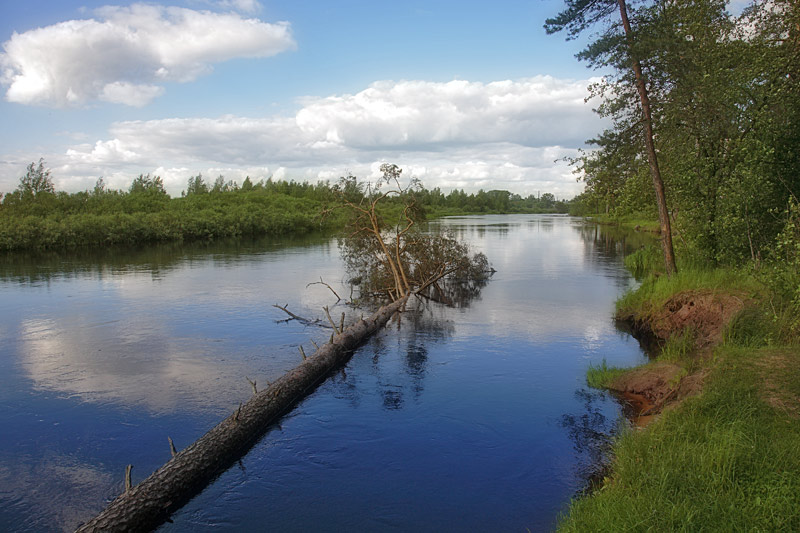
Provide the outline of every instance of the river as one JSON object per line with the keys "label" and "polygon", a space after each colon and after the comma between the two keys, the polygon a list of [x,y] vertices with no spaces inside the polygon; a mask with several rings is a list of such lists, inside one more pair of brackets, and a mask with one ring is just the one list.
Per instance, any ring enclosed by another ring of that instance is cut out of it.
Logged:
{"label": "river", "polygon": [[[329,379],[266,434],[246,456],[162,526],[163,531],[535,531],[551,529],[571,498],[585,488],[601,457],[606,437],[620,424],[620,407],[608,394],[586,388],[585,371],[590,364],[635,365],[647,359],[635,339],[614,327],[613,302],[635,283],[621,265],[623,256],[644,242],[645,236],[599,227],[568,216],[501,215],[450,218],[437,221],[487,255],[497,272],[476,299],[456,309],[430,304],[395,321],[356,352],[347,367]],[[270,239],[61,254],[15,254],[0,257],[0,526],[8,531],[71,531],[122,490],[125,466],[132,463],[134,484],[170,459],[168,436],[179,449],[190,444],[251,394],[250,379],[263,386],[300,362],[299,344],[309,353],[330,331],[288,320],[276,303],[306,317],[325,317],[321,307],[330,305],[333,316],[358,316],[319,282],[321,278],[343,297],[349,296],[336,239],[318,236],[295,240]]]}

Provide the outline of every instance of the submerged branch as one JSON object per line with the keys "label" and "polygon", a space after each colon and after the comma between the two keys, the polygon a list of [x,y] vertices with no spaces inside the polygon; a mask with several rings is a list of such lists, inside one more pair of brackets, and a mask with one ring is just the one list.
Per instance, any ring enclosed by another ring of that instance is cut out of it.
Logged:
{"label": "submerged branch", "polygon": [[273,308],[274,307],[283,311],[288,314],[291,318],[285,320],[288,321],[294,319],[306,325],[315,326],[325,328],[330,328],[330,326],[326,324],[319,319],[311,320],[295,314],[288,310],[288,304],[284,306],[273,304]]}

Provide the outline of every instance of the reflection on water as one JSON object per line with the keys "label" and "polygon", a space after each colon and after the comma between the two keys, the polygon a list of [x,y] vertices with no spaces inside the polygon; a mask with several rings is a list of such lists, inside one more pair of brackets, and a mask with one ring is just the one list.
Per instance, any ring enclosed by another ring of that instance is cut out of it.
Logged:
{"label": "reflection on water", "polygon": [[114,246],[101,248],[78,248],[67,252],[54,250],[23,252],[0,252],[0,280],[35,284],[58,279],[91,276],[102,278],[112,277],[116,274],[140,272],[157,279],[177,268],[183,268],[196,262],[203,264],[210,262],[219,266],[230,265],[249,260],[263,261],[265,252],[302,248],[327,242],[328,238],[318,235],[305,235],[288,237],[266,237],[255,239],[232,239],[220,241],[181,243],[166,243],[135,247]]}
{"label": "reflection on water", "polygon": [[602,404],[606,398],[605,394],[598,391],[581,388],[575,391],[575,397],[581,404],[577,413],[565,413],[561,419],[561,424],[567,432],[576,453],[576,470],[582,478],[591,483],[601,476],[604,471],[608,461],[608,455],[611,445],[611,436],[616,430],[621,418],[610,418],[604,412]]}
{"label": "reflection on water", "polygon": [[[58,525],[78,524],[96,507],[92,502],[104,499],[104,488],[113,482],[111,475],[98,466],[85,463],[72,456],[55,454],[48,449],[35,456],[18,456],[4,453],[0,455],[0,497],[3,507],[14,511],[20,518],[18,522],[3,522],[5,531],[16,530],[45,531],[58,529]],[[31,490],[46,485],[47,490]],[[59,498],[53,498],[53,494],[58,494]]]}
{"label": "reflection on water", "polygon": [[[323,305],[335,307],[330,294],[305,284],[323,277],[335,287],[341,274],[336,246],[327,237],[300,241],[236,241],[186,246],[168,245],[139,250],[13,255],[5,254],[0,273],[0,397],[4,430],[0,445],[2,496],[0,500],[0,522],[21,530],[71,529],[115,493],[126,461],[135,463],[134,477],[142,478],[165,460],[167,435],[187,445],[250,393],[248,378],[262,383],[276,378],[299,362],[298,344],[323,341],[326,332],[277,323],[282,317],[272,303],[288,304],[300,314],[319,314]],[[90,465],[95,474],[89,491],[75,474],[78,464]],[[41,500],[49,505],[32,505]]]}
{"label": "reflection on water", "polygon": [[[488,255],[498,272],[470,307],[451,309],[433,305],[406,316],[359,350],[345,370],[307,399],[243,460],[248,474],[233,469],[180,512],[164,531],[249,530],[267,522],[276,530],[476,531],[547,530],[570,498],[584,488],[605,448],[606,434],[616,426],[619,408],[605,393],[585,390],[585,371],[589,363],[632,364],[645,360],[633,339],[615,329],[611,316],[614,300],[633,282],[619,263],[625,248],[619,248],[616,263],[603,238],[587,232],[583,222],[565,217],[486,217],[453,218],[439,222]],[[263,511],[252,504],[258,501],[280,502]]]}
{"label": "reflection on water", "polygon": [[[252,378],[274,379],[298,362],[281,354],[289,338],[283,338],[281,330],[269,324],[277,313],[270,304],[293,302],[295,311],[332,304],[323,292],[304,288],[308,278],[296,275],[304,270],[332,279],[340,275],[335,247],[319,238],[316,244],[300,248],[267,241],[243,243],[239,241],[191,247],[161,246],[149,251],[136,251],[107,263],[82,256],[65,259],[49,254],[44,265],[29,263],[26,271],[20,259],[6,273],[4,305],[25,310],[7,318],[6,325],[18,346],[18,368],[23,369],[37,390],[52,391],[84,400],[143,407],[155,413],[163,412],[205,410],[237,402],[246,384],[242,377],[249,371]],[[323,337],[321,332],[310,331],[302,342]]]}
{"label": "reflection on water", "polygon": [[[613,300],[634,283],[620,265],[623,256],[639,245],[636,237],[561,216],[515,215],[456,218],[438,221],[488,256],[497,273],[468,306],[449,308],[421,299],[355,353],[353,359],[267,434],[238,467],[227,472],[161,529],[178,531],[261,530],[266,522],[275,530],[546,530],[572,495],[583,487],[620,412],[604,393],[584,391],[584,373],[589,363],[633,364],[644,359],[635,340],[613,328]],[[325,340],[330,332],[291,321],[271,305],[278,303],[305,317],[322,316],[321,307],[356,318],[362,312],[338,303],[324,285],[306,285],[322,278],[341,294],[347,294],[335,239],[317,237],[298,242],[263,240],[68,254],[5,255],[0,267],[0,421],[5,429],[0,440],[0,524],[19,531],[70,530],[119,492],[125,465],[134,464],[134,484],[169,459],[168,436],[182,449],[250,394],[247,378],[264,384],[300,362],[297,346]]]}

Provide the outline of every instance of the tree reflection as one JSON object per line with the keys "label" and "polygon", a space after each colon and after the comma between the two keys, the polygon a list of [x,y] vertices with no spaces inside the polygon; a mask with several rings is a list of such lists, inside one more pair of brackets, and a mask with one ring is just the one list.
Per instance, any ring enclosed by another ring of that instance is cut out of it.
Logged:
{"label": "tree reflection", "polygon": [[574,392],[576,397],[584,407],[579,414],[563,414],[559,423],[566,431],[573,444],[576,456],[576,475],[583,483],[580,491],[591,490],[603,477],[609,458],[609,454],[613,435],[618,431],[620,420],[610,420],[602,413],[599,403],[605,401],[607,395],[600,391],[591,391],[584,389],[580,389]]}
{"label": "tree reflection", "polygon": [[46,283],[55,279],[69,279],[95,275],[100,278],[122,272],[147,272],[155,279],[188,263],[212,260],[215,265],[226,265],[250,257],[258,257],[266,252],[273,252],[281,249],[329,243],[330,235],[320,234],[289,237],[239,238],[202,242],[182,243],[178,242],[135,246],[117,246],[60,250],[46,250],[19,252],[0,252],[0,281],[12,281],[18,283]]}
{"label": "tree reflection", "polygon": [[640,231],[635,231],[615,226],[604,225],[587,222],[587,223],[572,225],[573,229],[580,235],[584,246],[586,260],[592,263],[615,265],[621,263],[625,256],[646,245],[655,243],[657,238],[654,234]]}
{"label": "tree reflection", "polygon": [[402,346],[398,351],[402,356],[402,367],[396,371],[386,368],[383,372],[379,367],[381,361],[374,358],[375,370],[380,371],[384,409],[402,409],[407,396],[417,401],[424,391],[424,385],[429,363],[429,345],[448,341],[455,333],[455,323],[447,317],[442,306],[419,300],[414,305],[408,307],[397,322],[398,341]]}
{"label": "tree reflection", "polygon": [[[371,354],[369,361],[370,372],[368,380],[363,372],[348,373],[344,368],[332,381],[336,396],[346,400],[354,407],[361,406],[366,396],[377,395],[380,399],[382,409],[399,410],[405,408],[408,401],[420,400],[425,388],[425,380],[430,362],[430,346],[447,341],[455,334],[455,323],[448,316],[446,307],[423,299],[411,300],[405,311],[397,315],[389,325],[394,331],[392,335],[375,335],[363,350]],[[396,340],[397,348],[389,344]]]}

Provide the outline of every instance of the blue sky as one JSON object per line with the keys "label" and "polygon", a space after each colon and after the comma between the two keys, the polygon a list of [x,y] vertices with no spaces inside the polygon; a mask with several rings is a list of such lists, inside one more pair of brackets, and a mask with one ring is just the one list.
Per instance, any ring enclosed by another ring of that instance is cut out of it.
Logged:
{"label": "blue sky", "polygon": [[245,175],[301,180],[334,179],[348,172],[364,178],[375,177],[382,162],[395,162],[430,188],[505,189],[522,194],[549,192],[568,198],[582,189],[568,165],[554,160],[572,155],[604,126],[584,100],[592,72],[573,57],[583,43],[565,41],[564,35],[546,36],[542,22],[563,7],[561,1],[335,1],[198,0],[117,4],[105,2],[28,0],[24,2],[3,2],[0,8],[0,120],[0,192],[13,191],[28,162],[45,158],[59,190],[75,191],[91,188],[100,175],[113,188],[125,188],[138,173],[161,174],[171,194],[180,194],[190,176],[200,173],[212,180],[219,174],[241,182]]}

